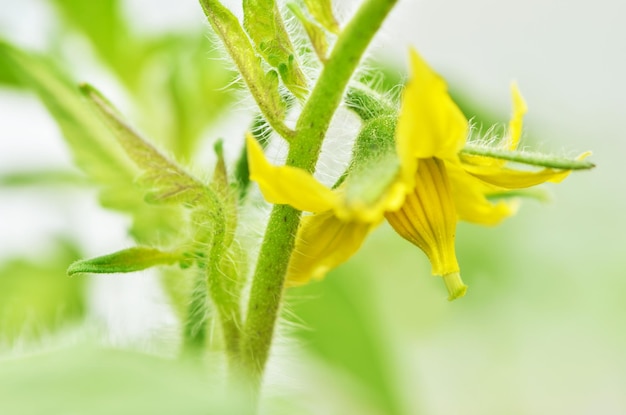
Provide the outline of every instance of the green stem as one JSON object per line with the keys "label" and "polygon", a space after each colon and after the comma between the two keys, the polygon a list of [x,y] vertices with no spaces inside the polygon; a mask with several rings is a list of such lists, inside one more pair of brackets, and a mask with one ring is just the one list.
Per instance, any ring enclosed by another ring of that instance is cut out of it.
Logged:
{"label": "green stem", "polygon": [[[296,136],[291,142],[286,164],[313,172],[318,159],[322,143],[333,115],[340,104],[344,92],[368,45],[397,0],[367,0],[341,34],[305,106],[296,126]],[[261,248],[252,284],[245,323],[242,334],[241,349],[241,368],[248,377],[255,394],[257,394],[271,344],[283,294],[285,276],[290,256],[295,244],[295,237],[300,221],[300,211],[286,205],[275,205],[272,211]]]}
{"label": "green stem", "polygon": [[344,92],[366,49],[387,15],[398,0],[367,0],[361,7],[339,37],[309,98],[296,125],[296,136],[286,164],[303,168],[308,171],[313,172],[315,168],[323,140],[332,118],[342,99]]}
{"label": "green stem", "polygon": [[207,273],[207,280],[209,287],[209,291],[217,309],[218,310],[225,347],[230,366],[234,365],[237,360],[239,353],[239,347],[241,320],[239,305],[231,294],[225,290],[220,280],[222,276],[217,266],[211,265]]}
{"label": "green stem", "polygon": [[200,354],[206,345],[206,337],[208,314],[208,304],[205,274],[203,269],[194,279],[190,302],[187,309],[187,314],[183,332],[183,350],[184,354],[194,357]]}
{"label": "green stem", "polygon": [[239,300],[239,293],[228,280],[228,276],[223,274],[220,268],[222,259],[226,251],[227,245],[225,240],[226,234],[226,220],[222,210],[219,208],[214,217],[213,223],[215,227],[207,264],[206,272],[208,289],[209,294],[218,311],[228,360],[231,365],[236,362],[239,354],[239,345],[241,325],[241,314]]}
{"label": "green stem", "polygon": [[237,67],[240,74],[244,80],[265,118],[275,131],[288,140],[295,133],[284,124],[285,104],[278,93],[278,74],[273,71],[266,73],[248,36],[233,13],[221,4],[220,0],[200,0],[201,5],[216,34],[220,37]]}
{"label": "green stem", "polygon": [[287,205],[275,205],[272,211],[261,248],[253,280],[245,323],[242,334],[240,355],[243,373],[251,382],[256,394],[256,389],[260,386],[260,382],[268,355],[281,302],[284,284],[284,280],[290,255],[294,247],[296,233],[300,220],[300,212]]}

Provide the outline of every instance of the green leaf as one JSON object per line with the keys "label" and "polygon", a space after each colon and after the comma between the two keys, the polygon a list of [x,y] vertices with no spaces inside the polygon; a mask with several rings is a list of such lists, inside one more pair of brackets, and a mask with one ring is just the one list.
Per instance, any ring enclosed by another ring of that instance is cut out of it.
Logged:
{"label": "green leaf", "polygon": [[[148,195],[151,201],[183,203],[194,210],[189,214],[194,233],[190,238],[193,242],[191,255],[196,257],[200,269],[206,270],[206,279],[202,280],[205,286],[207,281],[211,297],[219,312],[227,348],[232,356],[238,345],[240,318],[239,291],[233,281],[237,280],[234,276],[224,274],[225,270],[230,268],[221,266],[233,241],[236,227],[236,195],[229,187],[220,141],[216,147],[218,161],[210,188],[188,174],[178,165],[161,154],[151,145],[132,130],[122,119],[114,108],[92,87],[84,85],[80,88],[87,98],[94,104],[132,160],[143,170],[142,181],[152,190]],[[91,260],[77,262],[70,267],[67,273],[86,272],[129,272],[164,263],[180,261],[179,253],[162,253],[146,247],[139,253],[136,248]],[[186,331],[187,340],[202,344],[205,335],[192,331]],[[193,328],[197,324],[204,324],[204,315],[192,314],[187,318]],[[204,293],[200,293],[200,297],[193,295],[189,301],[201,303]]]}
{"label": "green leaf", "polygon": [[328,43],[325,32],[316,24],[310,21],[304,14],[298,5],[294,3],[289,3],[288,7],[300,22],[304,28],[317,55],[321,62],[325,62],[327,58],[328,47]]}
{"label": "green leaf", "polygon": [[305,0],[305,4],[307,8],[313,17],[325,28],[329,31],[337,35],[340,31],[339,25],[333,14],[331,0]]}
{"label": "green leaf", "polygon": [[[132,160],[144,171],[142,181],[153,190],[149,195],[152,201],[182,203],[193,208],[190,218],[194,232],[192,253],[198,260],[199,268],[206,270],[206,279],[202,280],[205,287],[207,280],[210,295],[219,312],[227,348],[231,354],[236,350],[238,343],[240,320],[239,290],[235,283],[237,277],[224,273],[235,268],[222,266],[233,242],[236,225],[236,194],[229,188],[226,169],[220,141],[216,146],[218,161],[210,188],[188,174],[175,163],[164,156],[132,130],[121,118],[115,109],[92,87],[85,85],[80,88],[87,98],[94,104]],[[164,263],[172,263],[181,259],[178,253],[162,253],[146,247],[139,253],[136,248],[91,260],[77,262],[70,267],[67,273],[86,272],[129,272]],[[194,336],[203,332],[186,331],[187,340],[193,339],[192,343],[202,343],[205,335]],[[187,321],[193,326],[204,323],[204,315],[190,314]],[[189,301],[201,303],[205,294],[200,292],[200,297],[192,295]]]}
{"label": "green leaf", "polygon": [[107,255],[89,259],[77,261],[71,264],[67,270],[67,275],[72,276],[76,274],[85,273],[107,274],[114,273],[128,273],[143,270],[154,266],[163,265],[171,265],[186,259],[180,252],[174,252],[162,251],[156,248],[139,246],[126,249]]}
{"label": "green leaf", "polygon": [[83,102],[76,87],[58,70],[52,62],[45,58],[26,53],[5,43],[0,43],[0,56],[9,63],[15,74],[19,76],[36,91],[42,101],[57,121],[66,138],[72,146],[78,163],[88,174],[100,182],[121,181],[133,176],[137,172],[126,157],[121,156],[118,146],[111,146],[111,136],[104,131],[102,124]]}
{"label": "green leaf", "polygon": [[272,71],[265,75],[260,57],[256,53],[248,37],[234,15],[217,0],[200,0],[202,7],[211,25],[224,44],[238,68],[241,75],[267,121],[280,135],[286,138],[293,136],[294,132],[283,124],[286,106],[279,93],[277,75]]}
{"label": "green leaf", "polygon": [[295,55],[293,46],[286,31],[278,6],[274,0],[243,0],[244,28],[256,45],[258,51],[272,67],[277,68],[286,87],[299,98],[303,98],[307,89],[306,79],[300,68]]}
{"label": "green leaf", "polygon": [[0,61],[4,61],[17,77],[36,92],[41,100],[58,124],[73,153],[76,164],[83,170],[92,181],[101,187],[100,200],[103,206],[133,214],[132,234],[145,244],[154,240],[164,244],[169,238],[177,236],[180,226],[180,218],[181,212],[177,209],[150,206],[144,202],[142,193],[132,184],[139,171],[118,144],[111,132],[89,105],[85,101],[77,87],[48,58],[25,52],[6,43],[0,42]]}
{"label": "green leaf", "polygon": [[176,163],[163,155],[147,141],[138,135],[122,118],[117,111],[96,89],[89,85],[84,84],[80,87],[82,92],[91,102],[113,132],[116,138],[128,155],[142,171],[139,181],[151,190],[146,197],[147,202],[158,203],[184,203],[190,206],[196,206],[206,201],[209,190],[204,184],[186,172]]}
{"label": "green leaf", "polygon": [[473,144],[468,144],[460,152],[461,156],[482,156],[520,163],[530,165],[556,169],[571,170],[586,170],[595,167],[594,164],[581,158],[572,159],[534,152],[509,150],[493,147],[487,145]]}
{"label": "green leaf", "polygon": [[[290,313],[299,317],[294,335],[306,345],[306,349],[341,372],[357,380],[373,413],[396,414],[404,413],[400,408],[399,390],[394,383],[395,376],[392,355],[389,349],[388,332],[381,327],[376,301],[375,288],[371,282],[370,270],[364,267],[360,268],[347,264],[319,283],[291,289]],[[316,301],[301,300],[312,298]]]}

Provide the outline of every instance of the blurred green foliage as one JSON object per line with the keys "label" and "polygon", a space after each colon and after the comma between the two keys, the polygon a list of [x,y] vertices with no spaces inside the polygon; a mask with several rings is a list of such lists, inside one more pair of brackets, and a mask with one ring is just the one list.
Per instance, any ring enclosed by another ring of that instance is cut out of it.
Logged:
{"label": "blurred green foliage", "polygon": [[0,413],[17,415],[70,414],[108,415],[113,414],[183,414],[187,415],[202,414],[245,414],[241,400],[222,392],[215,379],[206,375],[206,370],[202,365],[173,361],[134,352],[101,349],[83,346],[1,362],[0,381]]}
{"label": "blurred green foliage", "polygon": [[[309,351],[313,352],[337,370],[346,373],[363,388],[369,402],[383,413],[391,415],[404,413],[400,409],[395,388],[389,353],[379,320],[375,315],[375,308],[371,306],[376,302],[375,295],[369,283],[368,270],[361,266],[353,264],[349,264],[335,271],[322,283],[314,283],[298,289],[290,294],[294,299],[290,305],[290,310],[301,319],[304,329],[296,332],[303,341]],[[298,300],[299,297],[312,298],[306,301]]]}
{"label": "blurred green foliage", "polygon": [[11,258],[0,264],[0,343],[12,343],[18,340],[23,342],[36,340],[46,335],[50,335],[67,324],[80,322],[85,312],[85,288],[86,280],[78,278],[71,279],[66,276],[67,264],[80,258],[82,252],[72,243],[61,239],[54,246],[54,250],[46,255],[36,258]]}
{"label": "blurred green foliage", "polygon": [[58,170],[48,170],[17,172],[10,172],[0,175],[0,187],[10,188],[9,187],[21,188],[31,186],[60,187],[58,188],[69,187],[85,186],[89,184],[85,177],[75,172],[60,169]]}
{"label": "blurred green foliage", "polygon": [[134,220],[131,233],[141,242],[157,239],[162,242],[166,242],[176,234],[180,210],[169,207],[147,205],[143,199],[143,193],[133,184],[138,171],[116,142],[115,138],[95,112],[90,109],[77,88],[67,76],[49,59],[22,51],[7,44],[0,43],[0,59],[7,61],[24,82],[37,92],[40,98],[57,122],[73,152],[76,164],[85,172],[90,180],[100,188],[100,201],[103,206],[131,214]]}
{"label": "blurred green foliage", "polygon": [[[123,1],[105,0],[89,3],[76,0],[53,0],[52,4],[61,20],[58,30],[53,33],[49,50],[43,53],[42,59],[50,61],[47,65],[57,66],[61,73],[72,74],[71,60],[64,59],[63,46],[76,36],[86,41],[93,53],[129,94],[139,112],[135,115],[143,130],[177,156],[184,160],[192,159],[208,126],[219,118],[233,101],[235,94],[232,88],[226,88],[236,75],[226,68],[219,53],[209,39],[197,28],[175,32],[147,35],[137,33],[124,14]],[[28,85],[16,71],[13,63],[0,56],[0,84],[13,87],[23,87]],[[67,76],[73,85],[78,83]]]}

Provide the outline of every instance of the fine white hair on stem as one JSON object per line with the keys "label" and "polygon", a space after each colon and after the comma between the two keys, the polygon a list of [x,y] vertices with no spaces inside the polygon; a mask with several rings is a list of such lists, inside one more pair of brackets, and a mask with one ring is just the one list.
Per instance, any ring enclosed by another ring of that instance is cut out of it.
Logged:
{"label": "fine white hair on stem", "polygon": [[360,121],[354,113],[345,109],[344,107],[340,107],[333,117],[325,139],[322,145],[322,149],[315,173],[315,177],[326,186],[331,187],[343,173],[348,166],[352,153],[352,149],[357,133],[360,128]]}

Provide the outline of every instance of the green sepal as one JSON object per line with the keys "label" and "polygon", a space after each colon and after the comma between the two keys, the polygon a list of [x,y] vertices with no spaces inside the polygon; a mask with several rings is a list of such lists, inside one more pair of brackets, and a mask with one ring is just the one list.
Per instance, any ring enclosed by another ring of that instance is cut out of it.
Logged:
{"label": "green sepal", "polygon": [[396,117],[391,115],[371,119],[364,124],[354,144],[352,158],[346,173],[342,180],[345,191],[345,197],[349,205],[351,200],[358,200],[368,204],[372,203],[383,195],[397,176],[400,168],[399,161],[396,154],[395,139]]}
{"label": "green sepal", "polygon": [[353,111],[365,122],[376,118],[390,116],[397,116],[397,106],[387,98],[368,86],[361,84],[355,84],[350,86],[346,95],[345,100],[346,106]]}
{"label": "green sepal", "polygon": [[244,28],[256,45],[258,51],[271,66],[277,69],[286,87],[298,98],[303,98],[307,90],[307,81],[295,57],[294,49],[284,25],[278,6],[274,0],[243,0],[244,22]]}
{"label": "green sepal", "polygon": [[94,258],[76,261],[69,266],[67,270],[68,276],[83,273],[108,274],[115,273],[128,273],[143,270],[154,266],[163,265],[171,265],[185,259],[184,255],[180,252],[174,251],[162,251],[156,248],[139,246],[126,249],[102,256]]}
{"label": "green sepal", "polygon": [[595,167],[594,164],[581,158],[573,159],[534,152],[510,150],[478,144],[468,144],[460,151],[460,156],[481,156],[530,165],[555,169],[570,170],[587,170]]}
{"label": "green sepal", "polygon": [[321,62],[325,62],[327,59],[327,55],[329,46],[326,34],[321,27],[308,19],[298,5],[294,3],[288,3],[288,7],[300,22],[302,25],[316,54]]}
{"label": "green sepal", "polygon": [[333,14],[331,0],[304,0],[306,7],[314,18],[327,30],[335,34],[339,34],[340,28],[338,23]]}
{"label": "green sepal", "polygon": [[293,132],[283,124],[285,113],[285,104],[279,93],[277,82],[273,82],[266,75],[261,60],[236,17],[217,0],[199,0],[211,25],[224,44],[261,111],[268,122],[280,135],[286,138],[293,136]]}

